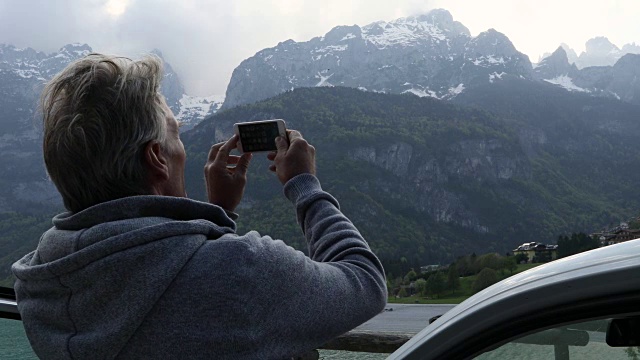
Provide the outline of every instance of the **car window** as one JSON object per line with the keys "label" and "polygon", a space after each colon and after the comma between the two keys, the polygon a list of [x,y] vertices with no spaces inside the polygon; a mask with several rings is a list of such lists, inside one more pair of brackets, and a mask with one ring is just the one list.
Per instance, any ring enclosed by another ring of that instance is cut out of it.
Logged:
{"label": "car window", "polygon": [[611,347],[606,342],[606,333],[608,325],[611,319],[604,319],[561,326],[536,332],[509,342],[499,347],[479,355],[474,359],[483,360],[514,359],[528,360],[547,359],[576,359],[587,360],[592,359],[596,360],[640,359],[640,347]]}

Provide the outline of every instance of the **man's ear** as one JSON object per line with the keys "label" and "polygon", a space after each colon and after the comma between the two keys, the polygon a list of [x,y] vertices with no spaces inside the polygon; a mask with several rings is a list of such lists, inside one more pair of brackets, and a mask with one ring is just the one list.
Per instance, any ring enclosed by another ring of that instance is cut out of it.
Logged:
{"label": "man's ear", "polygon": [[155,182],[167,180],[169,177],[169,165],[168,158],[165,156],[160,144],[155,141],[151,141],[145,146],[144,157],[148,172],[150,181]]}

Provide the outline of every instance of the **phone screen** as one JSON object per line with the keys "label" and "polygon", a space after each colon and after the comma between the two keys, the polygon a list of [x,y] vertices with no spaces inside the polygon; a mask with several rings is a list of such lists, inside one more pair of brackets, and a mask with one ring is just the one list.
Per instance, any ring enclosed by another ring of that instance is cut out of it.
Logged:
{"label": "phone screen", "polygon": [[242,145],[243,152],[268,151],[274,151],[277,149],[275,143],[275,138],[280,135],[277,121],[268,122],[257,124],[238,125],[238,131]]}

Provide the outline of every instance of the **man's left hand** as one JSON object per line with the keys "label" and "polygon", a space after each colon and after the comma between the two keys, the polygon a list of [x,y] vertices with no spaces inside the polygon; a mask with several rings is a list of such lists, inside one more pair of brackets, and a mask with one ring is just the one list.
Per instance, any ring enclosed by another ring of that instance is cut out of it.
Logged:
{"label": "man's left hand", "polygon": [[233,212],[242,199],[246,183],[246,175],[252,155],[251,153],[244,153],[242,156],[230,155],[231,150],[236,148],[239,136],[235,135],[226,142],[213,145],[209,153],[207,162],[204,168],[205,177],[208,199],[210,203],[217,205],[228,211]]}

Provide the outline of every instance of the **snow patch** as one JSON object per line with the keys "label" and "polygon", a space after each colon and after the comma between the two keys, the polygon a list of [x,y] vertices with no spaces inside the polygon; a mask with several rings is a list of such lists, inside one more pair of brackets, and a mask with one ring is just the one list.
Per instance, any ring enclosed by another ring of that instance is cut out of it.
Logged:
{"label": "snow patch", "polygon": [[501,72],[499,75],[497,72],[495,72],[489,75],[489,79],[490,83],[493,83],[495,79],[502,79],[502,76],[506,74],[505,72]]}
{"label": "snow patch", "polygon": [[19,76],[23,78],[30,78],[35,76],[35,77],[39,78],[40,73],[37,70],[31,69],[26,70],[22,69],[14,69],[14,72]]}
{"label": "snow patch", "polygon": [[316,49],[315,52],[317,53],[321,53],[337,51],[343,51],[347,50],[348,46],[349,45],[330,45],[332,46],[327,46],[323,48]]}
{"label": "snow patch", "polygon": [[474,58],[470,58],[467,60],[472,61],[473,64],[477,66],[488,67],[492,65],[501,64],[505,64],[506,60],[502,57],[496,57],[492,55],[487,55],[489,56],[483,56],[473,59]]}
{"label": "snow patch", "polygon": [[[329,87],[333,87],[333,85],[327,81],[333,74],[331,74],[327,76],[322,75],[321,72],[318,72],[316,76],[314,77],[320,79],[318,83],[314,86],[318,87],[322,87],[324,86]],[[325,72],[327,71],[322,71]]]}
{"label": "snow patch", "polygon": [[457,96],[458,95],[463,92],[465,88],[464,85],[465,84],[459,84],[458,86],[454,88],[450,88],[448,91],[448,94],[453,97]]}
{"label": "snow patch", "polygon": [[207,116],[215,113],[223,104],[225,97],[224,95],[214,95],[205,97],[195,96],[191,96],[184,94],[179,101],[180,109],[176,117],[176,119],[183,122],[187,128],[191,128],[201,121]]}
{"label": "snow patch", "polygon": [[389,46],[395,45],[406,46],[412,46],[422,41],[427,40],[437,43],[448,40],[443,32],[437,25],[424,21],[418,21],[416,17],[409,17],[399,19],[389,23],[381,21],[370,24],[362,28],[362,35],[365,40],[371,43],[381,50]]}
{"label": "snow patch", "polygon": [[402,93],[410,93],[420,97],[430,97],[438,99],[440,99],[435,92],[429,89],[424,90],[420,89],[412,88],[411,89],[403,91]]}
{"label": "snow patch", "polygon": [[349,33],[343,37],[340,41],[343,41],[355,38],[357,37],[352,33]]}
{"label": "snow patch", "polygon": [[585,89],[579,87],[574,84],[572,78],[567,75],[563,75],[550,79],[545,79],[543,80],[553,84],[558,85],[564,88],[568,91],[586,92],[590,92],[589,90]]}

